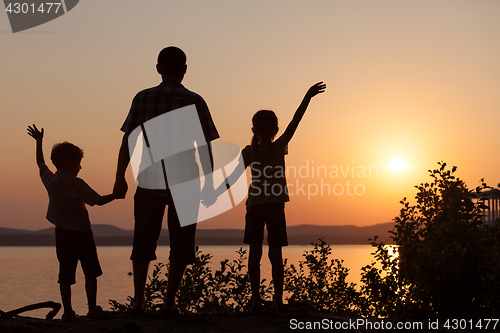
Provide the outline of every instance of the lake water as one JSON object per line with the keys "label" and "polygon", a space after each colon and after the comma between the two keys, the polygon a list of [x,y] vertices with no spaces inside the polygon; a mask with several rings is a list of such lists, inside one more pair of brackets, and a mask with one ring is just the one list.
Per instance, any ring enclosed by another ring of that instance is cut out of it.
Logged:
{"label": "lake water", "polygon": [[[8,311],[39,302],[50,301],[60,302],[59,285],[57,284],[58,264],[54,247],[0,247],[0,310]],[[109,309],[109,300],[114,299],[121,303],[125,302],[128,296],[133,296],[132,276],[128,274],[133,270],[129,259],[131,248],[127,246],[98,247],[99,259],[104,273],[98,280],[98,304],[105,309]],[[370,245],[332,245],[332,258],[343,259],[345,267],[349,269],[348,281],[359,284],[361,268],[371,262],[373,249]],[[236,259],[239,246],[200,246],[201,252],[212,254],[212,270],[218,269],[220,260],[227,259]],[[78,314],[83,315],[87,313],[86,299],[84,287],[84,278],[80,265],[77,270],[77,283],[72,288],[72,299],[73,307]],[[289,263],[297,264],[305,251],[311,251],[313,246],[289,246],[283,248],[283,256],[288,259]],[[271,269],[267,255],[267,246],[264,246],[261,273],[263,278],[271,281]],[[158,262],[168,262],[169,246],[160,246],[157,251]],[[43,318],[48,310],[37,310],[23,314],[33,317]],[[55,318],[60,318],[62,311]]]}

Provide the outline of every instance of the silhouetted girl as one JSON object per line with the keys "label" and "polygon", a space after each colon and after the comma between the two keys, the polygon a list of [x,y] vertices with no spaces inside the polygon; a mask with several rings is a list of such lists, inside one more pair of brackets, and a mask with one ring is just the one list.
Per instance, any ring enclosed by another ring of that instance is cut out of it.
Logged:
{"label": "silhouetted girl", "polygon": [[277,117],[273,111],[267,110],[258,111],[252,118],[253,130],[254,134],[250,145],[245,147],[242,152],[245,167],[250,166],[252,179],[246,204],[247,208],[244,242],[250,245],[248,269],[251,283],[252,295],[251,310],[258,311],[262,309],[262,303],[260,295],[260,267],[264,230],[266,225],[268,232],[269,257],[272,267],[272,275],[274,287],[274,299],[273,310],[278,311],[283,311],[283,288],[284,270],[282,256],[282,247],[288,245],[284,209],[285,202],[289,201],[285,173],[285,166],[284,157],[287,153],[287,146],[304,114],[312,97],[325,91],[326,85],[320,82],[309,89],[285,131],[275,142],[274,139],[279,130]]}

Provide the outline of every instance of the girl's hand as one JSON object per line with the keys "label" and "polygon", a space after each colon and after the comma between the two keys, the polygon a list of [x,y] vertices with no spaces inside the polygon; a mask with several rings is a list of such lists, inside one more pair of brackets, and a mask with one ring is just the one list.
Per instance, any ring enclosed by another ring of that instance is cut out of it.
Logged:
{"label": "girl's hand", "polygon": [[317,94],[322,93],[324,92],[326,88],[326,83],[325,85],[322,81],[320,82],[319,82],[310,87],[306,94],[306,97],[311,98],[317,95]]}
{"label": "girl's hand", "polygon": [[37,141],[41,141],[43,139],[44,133],[44,129],[42,128],[40,132],[34,123],[32,128],[32,126],[28,126],[28,134],[32,137]]}

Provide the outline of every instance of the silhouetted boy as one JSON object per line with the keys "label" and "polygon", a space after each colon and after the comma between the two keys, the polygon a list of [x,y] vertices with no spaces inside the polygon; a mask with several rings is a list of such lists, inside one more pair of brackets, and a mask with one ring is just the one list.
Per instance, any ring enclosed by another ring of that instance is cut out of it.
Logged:
{"label": "silhouetted boy", "polygon": [[85,203],[91,206],[95,204],[102,205],[110,202],[116,198],[113,194],[101,196],[77,176],[81,168],[80,163],[84,153],[79,147],[67,142],[57,144],[52,148],[51,159],[57,170],[55,174],[50,171],[46,165],[44,159],[42,145],[44,130],[39,131],[35,125],[28,127],[28,134],[36,140],[36,160],[39,167],[41,180],[46,188],[49,196],[49,203],[46,218],[56,226],[55,232],[56,236],[56,251],[58,260],[60,264],[59,271],[59,280],[61,297],[64,309],[63,321],[71,321],[76,319],[76,315],[72,308],[71,299],[71,285],[75,283],[77,263],[80,261],[86,280],[85,286],[88,302],[88,318],[98,318],[108,315],[100,306],[96,306],[97,286],[97,277],[102,275],[89,218]]}

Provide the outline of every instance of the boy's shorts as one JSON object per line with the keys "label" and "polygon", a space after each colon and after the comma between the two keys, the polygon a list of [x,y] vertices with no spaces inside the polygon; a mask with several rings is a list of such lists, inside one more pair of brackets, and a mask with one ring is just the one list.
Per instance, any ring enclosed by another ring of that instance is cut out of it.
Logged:
{"label": "boy's shorts", "polygon": [[102,275],[101,267],[97,255],[96,245],[93,238],[93,234],[91,228],[87,231],[75,231],[56,226],[56,251],[60,266],[58,283],[71,285],[76,283],[76,272],[78,260],[80,262],[86,279],[87,278],[94,278]]}
{"label": "boy's shorts", "polygon": [[287,246],[288,244],[287,240],[286,223],[284,211],[284,203],[269,203],[267,204],[260,204],[253,206],[247,206],[247,212],[245,218],[246,222],[245,226],[244,243],[249,244],[262,244],[264,236],[264,226],[266,226],[268,231],[268,246]]}
{"label": "boy's shorts", "polygon": [[[174,259],[190,265],[195,262],[195,241],[196,223],[181,228],[177,213],[171,196],[163,196],[151,191],[138,187],[134,197],[134,215],[135,219],[133,249],[130,260],[145,260],[149,261],[156,260],[156,254],[157,242],[161,232],[164,213],[167,205],[168,207],[168,214],[167,219],[170,243],[170,259]],[[199,201],[199,197],[196,202],[198,209]]]}

